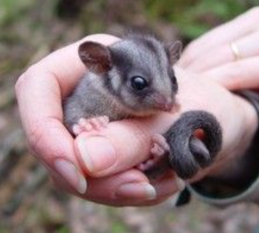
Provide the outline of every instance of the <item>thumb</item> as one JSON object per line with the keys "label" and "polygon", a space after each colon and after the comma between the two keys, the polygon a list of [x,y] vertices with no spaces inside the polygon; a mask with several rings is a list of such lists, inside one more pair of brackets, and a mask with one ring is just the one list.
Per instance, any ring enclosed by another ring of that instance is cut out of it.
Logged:
{"label": "thumb", "polygon": [[249,89],[258,89],[259,85],[259,71],[258,67],[259,61],[259,57],[251,57],[253,58],[249,58],[242,60],[240,60],[223,65],[213,69],[211,69],[203,73],[203,75],[211,79],[213,79],[225,87],[230,90]]}
{"label": "thumb", "polygon": [[172,122],[174,118],[170,113],[163,113],[158,116],[154,116],[146,119],[127,120],[112,122],[97,135],[90,135],[86,133],[83,133],[78,136],[75,141],[75,150],[77,158],[82,169],[84,171],[91,176],[98,177],[110,175],[126,170],[135,166],[148,158],[150,154],[151,142],[151,136],[152,134],[165,132]]}

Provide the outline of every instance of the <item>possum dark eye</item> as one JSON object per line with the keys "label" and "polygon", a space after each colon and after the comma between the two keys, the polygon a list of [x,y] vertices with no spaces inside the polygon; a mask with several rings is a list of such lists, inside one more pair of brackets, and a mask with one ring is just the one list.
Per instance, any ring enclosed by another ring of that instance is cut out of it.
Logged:
{"label": "possum dark eye", "polygon": [[145,89],[148,85],[147,81],[142,77],[140,76],[133,76],[131,79],[131,85],[133,89],[139,91]]}

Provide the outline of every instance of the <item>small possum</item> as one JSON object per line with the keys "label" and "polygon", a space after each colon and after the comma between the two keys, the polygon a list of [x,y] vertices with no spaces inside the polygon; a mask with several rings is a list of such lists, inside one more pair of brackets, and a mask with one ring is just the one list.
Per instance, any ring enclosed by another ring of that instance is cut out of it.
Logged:
{"label": "small possum", "polygon": [[[163,111],[170,111],[176,103],[175,98],[178,88],[177,82],[174,71],[172,67],[179,58],[181,50],[181,43],[177,41],[170,45],[166,45],[153,37],[144,35],[130,35],[108,47],[95,42],[85,42],[80,45],[78,50],[80,59],[85,65],[88,70],[82,78],[72,93],[65,100],[63,105],[64,113],[64,123],[69,131],[75,136],[83,132],[90,132],[99,131],[102,127],[106,127],[109,122],[122,119],[136,117],[145,117]],[[181,178],[188,178],[196,173],[200,167],[204,167],[211,162],[221,146],[221,138],[220,127],[214,117],[204,113],[189,112],[183,115],[168,131],[165,135],[154,135],[152,138],[151,158],[137,167],[148,174],[152,174],[154,170],[159,171],[162,175],[166,167],[172,167]],[[206,134],[205,140],[201,141],[193,136],[194,129],[202,128]],[[160,166],[161,162],[165,164]]]}
{"label": "small possum", "polygon": [[181,50],[181,44],[178,40],[170,45],[166,45],[153,37],[144,35],[130,35],[108,47],[95,42],[84,42],[79,47],[79,57],[88,70],[82,78],[71,95],[64,101],[64,122],[69,131],[75,135],[83,131],[89,131],[107,125],[110,119],[112,121],[133,117],[142,117],[151,115],[161,111],[170,111],[175,103],[175,97],[178,87],[177,81],[172,67],[179,58]]}

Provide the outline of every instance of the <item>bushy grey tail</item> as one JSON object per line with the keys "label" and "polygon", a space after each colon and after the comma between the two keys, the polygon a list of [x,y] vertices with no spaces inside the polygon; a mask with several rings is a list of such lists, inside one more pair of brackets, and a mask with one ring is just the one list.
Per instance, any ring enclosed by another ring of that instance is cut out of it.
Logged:
{"label": "bushy grey tail", "polygon": [[[190,178],[196,174],[200,169],[206,167],[212,163],[217,154],[220,150],[222,145],[222,130],[220,125],[216,119],[213,115],[207,112],[203,111],[190,111],[185,113],[184,113],[164,135],[170,148],[169,158],[168,158],[170,165],[174,171],[178,174],[178,176],[184,179]],[[200,139],[194,136],[194,131],[198,129],[202,129],[204,131],[205,135],[204,139]]]}

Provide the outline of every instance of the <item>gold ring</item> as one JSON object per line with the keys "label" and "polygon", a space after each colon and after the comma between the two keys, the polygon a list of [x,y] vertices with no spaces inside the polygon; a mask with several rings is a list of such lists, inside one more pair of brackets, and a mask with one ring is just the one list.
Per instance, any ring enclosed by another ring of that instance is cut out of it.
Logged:
{"label": "gold ring", "polygon": [[230,43],[230,47],[232,52],[234,56],[234,59],[237,60],[241,58],[240,52],[235,42],[231,42],[233,43]]}

